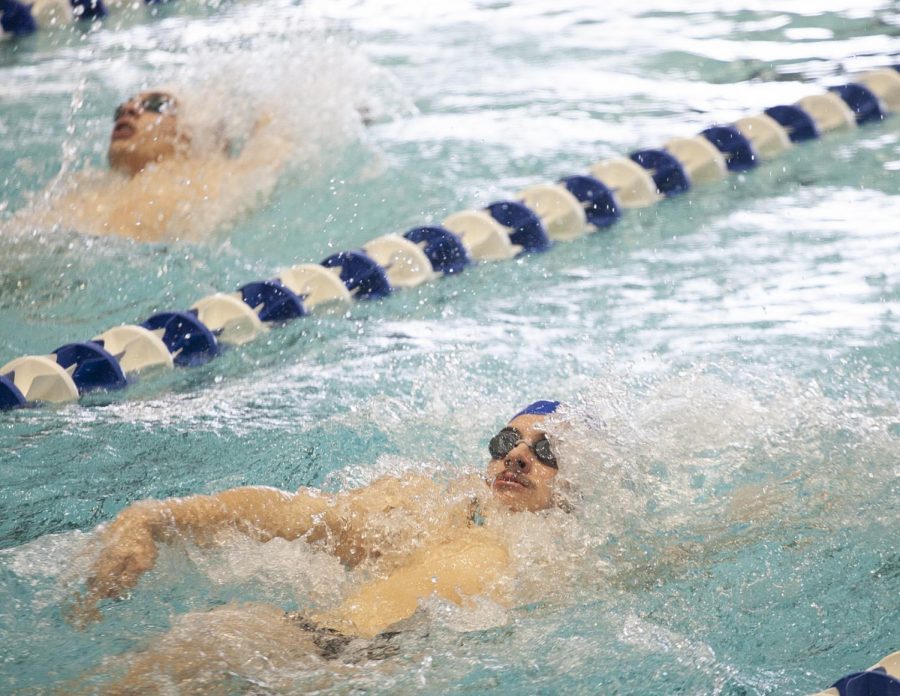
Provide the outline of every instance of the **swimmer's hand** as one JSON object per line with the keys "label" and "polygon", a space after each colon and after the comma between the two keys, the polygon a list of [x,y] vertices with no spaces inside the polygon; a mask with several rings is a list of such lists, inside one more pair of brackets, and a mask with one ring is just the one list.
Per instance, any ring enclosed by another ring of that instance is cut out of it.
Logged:
{"label": "swimmer's hand", "polygon": [[86,583],[86,591],[76,597],[67,615],[68,620],[79,628],[102,618],[96,604],[103,599],[118,597],[136,584],[142,574],[153,567],[158,554],[154,533],[160,519],[160,509],[158,503],[148,501],[133,505],[123,511],[109,524],[100,528],[98,533],[102,546],[99,555],[92,565]]}

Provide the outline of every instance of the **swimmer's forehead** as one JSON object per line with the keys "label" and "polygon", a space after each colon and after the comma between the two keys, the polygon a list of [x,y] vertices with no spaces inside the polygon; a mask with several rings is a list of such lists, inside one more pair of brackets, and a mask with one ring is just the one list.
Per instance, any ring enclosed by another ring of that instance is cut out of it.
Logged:
{"label": "swimmer's forehead", "polygon": [[543,415],[536,415],[528,414],[518,416],[514,418],[507,424],[506,428],[513,428],[523,435],[527,433],[544,433],[543,423],[547,417]]}
{"label": "swimmer's forehead", "polygon": [[179,102],[177,97],[170,89],[151,89],[140,91],[131,98],[132,101],[140,101],[152,96],[161,96],[175,103]]}

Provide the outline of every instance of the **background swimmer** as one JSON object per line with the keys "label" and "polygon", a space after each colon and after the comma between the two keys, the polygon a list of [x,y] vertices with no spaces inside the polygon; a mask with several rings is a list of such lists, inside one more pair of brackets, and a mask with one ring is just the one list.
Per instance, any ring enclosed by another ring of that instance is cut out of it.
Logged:
{"label": "background swimmer", "polygon": [[[381,98],[379,91],[393,83],[363,58],[337,44],[310,43],[285,54],[281,51],[261,50],[251,58],[236,56],[196,65],[189,75],[170,76],[172,86],[139,91],[117,107],[112,124],[103,115],[84,125],[79,111],[88,97],[73,94],[70,132],[74,136],[63,144],[59,174],[10,217],[9,229],[31,237],[35,232],[71,230],[92,235],[117,235],[143,241],[202,240],[269,200],[278,182],[294,176],[311,181],[349,146],[365,140],[364,120],[384,118],[396,108],[396,95],[386,94],[393,106]],[[105,142],[102,149],[79,144],[78,137],[84,129],[95,143],[101,136]],[[363,143],[363,161],[371,154]],[[96,161],[102,151],[104,162]]]}
{"label": "background swimmer", "polygon": [[[180,236],[192,227],[192,218],[207,218],[202,228],[209,230],[257,203],[258,198],[267,196],[292,154],[295,145],[272,127],[270,116],[261,116],[238,152],[231,154],[233,143],[222,135],[222,128],[207,124],[191,124],[186,99],[175,95],[172,90],[141,91],[117,107],[108,150],[110,176],[100,177],[91,172],[75,175],[67,192],[51,201],[51,207],[41,215],[43,224],[63,224],[98,234],[116,234],[142,241],[151,241]],[[244,193],[244,205],[237,208],[226,207],[217,211],[216,202],[223,198],[238,199]],[[251,176],[256,183],[255,187],[248,182]]]}
{"label": "background swimmer", "polygon": [[177,99],[168,92],[142,92],[117,107],[114,115],[115,119],[108,150],[108,160],[111,168],[132,177],[145,170],[150,164],[158,164],[167,159],[189,156],[190,135],[179,127],[177,116]]}

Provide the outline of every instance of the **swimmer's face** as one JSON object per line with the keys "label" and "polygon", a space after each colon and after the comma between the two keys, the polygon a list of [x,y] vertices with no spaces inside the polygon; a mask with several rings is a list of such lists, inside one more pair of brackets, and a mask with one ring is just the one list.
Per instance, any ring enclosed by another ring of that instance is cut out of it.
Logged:
{"label": "swimmer's face", "polygon": [[173,96],[164,92],[142,92],[117,107],[108,153],[108,158],[111,168],[133,176],[149,164],[167,159],[184,152],[188,141],[185,135],[179,132],[177,117],[177,103]]}
{"label": "swimmer's face", "polygon": [[536,511],[546,509],[552,506],[553,483],[558,471],[555,460],[544,432],[538,429],[545,416],[537,415],[522,415],[512,420],[492,442],[492,458],[488,466],[488,483],[499,500],[514,511]]}

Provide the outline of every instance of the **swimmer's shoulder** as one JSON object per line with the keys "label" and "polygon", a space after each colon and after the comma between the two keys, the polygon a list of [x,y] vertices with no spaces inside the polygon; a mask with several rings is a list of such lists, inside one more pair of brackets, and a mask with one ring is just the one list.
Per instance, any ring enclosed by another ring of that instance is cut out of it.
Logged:
{"label": "swimmer's shoulder", "polygon": [[377,479],[364,489],[367,495],[376,495],[386,500],[390,500],[397,504],[405,500],[424,497],[432,497],[441,494],[441,486],[431,478],[423,475],[412,473],[407,473],[399,476],[385,476]]}
{"label": "swimmer's shoulder", "polygon": [[358,519],[399,509],[412,510],[419,507],[425,500],[438,500],[441,495],[441,487],[428,477],[412,474],[399,476],[383,476],[364,486],[340,492],[331,498],[326,516],[335,520],[356,518]]}

